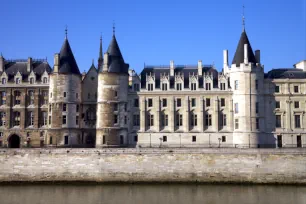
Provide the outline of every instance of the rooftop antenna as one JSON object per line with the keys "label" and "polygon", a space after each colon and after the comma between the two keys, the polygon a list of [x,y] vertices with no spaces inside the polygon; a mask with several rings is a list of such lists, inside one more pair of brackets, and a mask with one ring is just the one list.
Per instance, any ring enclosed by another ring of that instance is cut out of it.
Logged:
{"label": "rooftop antenna", "polygon": [[68,33],[68,26],[66,24],[65,33],[65,39],[67,39]]}
{"label": "rooftop antenna", "polygon": [[245,32],[245,7],[243,3],[243,9],[242,16],[242,20],[243,32]]}

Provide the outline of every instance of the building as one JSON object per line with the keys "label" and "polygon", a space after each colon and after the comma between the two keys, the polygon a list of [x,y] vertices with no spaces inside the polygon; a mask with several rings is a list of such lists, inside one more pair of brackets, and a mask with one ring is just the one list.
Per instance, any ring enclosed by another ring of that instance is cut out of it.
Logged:
{"label": "building", "polygon": [[125,62],[114,33],[107,51],[103,54],[101,38],[98,63],[96,68],[93,62],[87,73],[80,73],[66,34],[65,40],[59,53],[54,55],[54,66],[52,70],[46,60],[7,60],[0,56],[0,104],[0,145],[11,147],[67,146],[76,147],[133,147],[137,146],[148,147],[172,146],[199,147],[302,147],[306,139],[306,122],[305,117],[306,103],[304,99],[306,94],[306,61],[302,61],[287,69],[273,69],[267,73],[264,72],[264,67],[261,63],[259,50],[253,51],[245,29],[243,29],[232,63],[228,63],[228,50],[223,50],[224,60],[222,72],[218,72],[214,65],[204,65],[200,59],[195,66],[176,65],[173,60],[167,66],[145,66],[139,76]]}

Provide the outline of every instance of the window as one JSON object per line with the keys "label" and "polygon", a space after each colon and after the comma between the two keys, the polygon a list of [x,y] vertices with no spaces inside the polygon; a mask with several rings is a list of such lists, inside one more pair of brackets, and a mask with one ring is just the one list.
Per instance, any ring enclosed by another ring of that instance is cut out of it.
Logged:
{"label": "window", "polygon": [[177,83],[176,86],[176,90],[182,90],[182,84],[181,83]]}
{"label": "window", "polygon": [[65,93],[64,91],[63,96],[66,97],[66,92]]}
{"label": "window", "polygon": [[277,85],[275,87],[275,93],[279,93],[280,91],[280,87],[281,86]]}
{"label": "window", "polygon": [[167,107],[167,99],[162,99],[162,105],[163,107]]}
{"label": "window", "polygon": [[178,103],[176,103],[177,107],[181,107],[181,99],[179,98],[178,97],[176,102]]}
{"label": "window", "polygon": [[63,115],[62,118],[62,124],[66,124],[66,115]]}
{"label": "window", "polygon": [[222,136],[222,142],[226,142],[226,136]]}
{"label": "window", "polygon": [[49,144],[52,145],[53,143],[53,139],[51,135],[49,139]]}
{"label": "window", "polygon": [[259,118],[256,118],[256,129],[259,130],[260,128],[260,122]]}
{"label": "window", "polygon": [[236,114],[239,113],[239,108],[238,103],[235,103],[235,112]]}
{"label": "window", "polygon": [[192,142],[196,142],[196,136],[192,136]]}
{"label": "window", "polygon": [[140,116],[138,115],[133,115],[133,125],[136,126],[140,126]]}
{"label": "window", "polygon": [[69,144],[69,137],[66,135],[64,138],[64,144],[67,145]]}
{"label": "window", "polygon": [[30,79],[30,84],[34,84],[34,78],[32,76]]}
{"label": "window", "polygon": [[64,111],[64,113],[67,109],[66,105],[67,106],[64,102],[62,109]]}
{"label": "window", "polygon": [[299,93],[299,86],[294,86],[294,93]]}
{"label": "window", "polygon": [[220,124],[222,127],[227,125],[227,121],[226,114],[221,113],[220,118],[220,123],[222,124]]}
{"label": "window", "polygon": [[43,79],[43,83],[46,84],[48,82],[47,77],[44,77]]}
{"label": "window", "polygon": [[79,116],[76,116],[76,125],[80,124],[79,123]]}
{"label": "window", "polygon": [[33,105],[34,103],[34,92],[35,91],[31,90],[28,92],[29,98],[29,105]]}
{"label": "window", "polygon": [[125,102],[124,107],[124,111],[127,112],[127,104]]}
{"label": "window", "polygon": [[50,103],[49,107],[49,111],[50,113],[52,109],[52,105]]}
{"label": "window", "polygon": [[79,104],[77,104],[76,107],[76,111],[78,114],[79,110]]}
{"label": "window", "polygon": [[196,107],[196,100],[197,99],[193,98],[191,100],[191,105],[192,107]]}
{"label": "window", "polygon": [[162,114],[161,117],[162,126],[165,126],[163,127],[168,126],[168,115],[166,114]]}
{"label": "window", "polygon": [[234,83],[235,90],[238,90],[239,86],[239,84],[238,80],[235,80]]}
{"label": "window", "polygon": [[301,128],[301,124],[300,115],[295,115],[295,128]]}
{"label": "window", "polygon": [[4,112],[0,112],[0,126],[5,126],[6,122],[6,113]]}
{"label": "window", "polygon": [[21,82],[20,78],[16,78],[16,84],[20,84]]}
{"label": "window", "polygon": [[183,124],[183,115],[181,114],[177,114],[176,117],[176,125],[178,126],[182,126]]}
{"label": "window", "polygon": [[211,90],[211,83],[207,83],[205,84],[206,90]]}
{"label": "window", "polygon": [[21,92],[17,91],[15,91],[15,105],[20,105],[21,101]]}
{"label": "window", "polygon": [[7,92],[3,91],[1,93],[0,91],[1,96],[0,103],[0,105],[5,105],[6,103],[6,93]]}
{"label": "window", "polygon": [[6,84],[6,80],[7,82],[6,78],[2,78],[2,84]]}
{"label": "window", "polygon": [[294,101],[294,108],[299,108],[299,101]]}
{"label": "window", "polygon": [[256,105],[255,109],[257,110],[255,110],[257,114],[259,111],[259,102],[256,102],[255,106]]}
{"label": "window", "polygon": [[163,91],[167,91],[167,83],[162,83],[162,89]]}
{"label": "window", "polygon": [[105,144],[106,144],[106,137],[107,136],[103,135],[103,139],[102,143]]}
{"label": "window", "polygon": [[49,116],[49,125],[51,125],[51,116]]}
{"label": "window", "polygon": [[148,91],[153,91],[153,85],[154,84],[150,83],[148,85]]}
{"label": "window", "polygon": [[3,132],[0,132],[0,137],[1,139],[4,135]]}
{"label": "window", "polygon": [[127,122],[127,116],[124,116],[124,123],[126,126]]}
{"label": "window", "polygon": [[153,107],[153,99],[148,99],[148,107]]}
{"label": "window", "polygon": [[134,136],[134,142],[138,142],[138,136]]}
{"label": "window", "polygon": [[118,95],[117,91],[114,91],[114,96],[117,97]]}
{"label": "window", "polygon": [[43,121],[43,126],[47,125],[47,114],[48,116],[47,112],[43,111],[45,112],[42,112],[42,117],[43,119],[42,123]]}
{"label": "window", "polygon": [[196,88],[196,83],[191,83],[191,90],[196,90],[197,86]]}
{"label": "window", "polygon": [[255,87],[257,91],[258,89],[258,80],[255,80]]}
{"label": "window", "polygon": [[275,116],[276,120],[276,123],[275,124],[276,128],[281,128],[282,127],[281,120],[281,115],[277,115]]}
{"label": "window", "polygon": [[206,106],[209,107],[210,107],[211,103],[210,102],[210,98],[206,98]]}
{"label": "window", "polygon": [[280,108],[280,101],[276,101],[275,104],[275,108]]}
{"label": "window", "polygon": [[197,115],[193,113],[191,115],[191,126],[197,126]]}
{"label": "window", "polygon": [[118,115],[114,115],[114,124],[118,124]]}
{"label": "window", "polygon": [[139,91],[140,87],[139,84],[134,84],[134,91]]}
{"label": "window", "polygon": [[239,119],[235,119],[235,129],[239,129]]}
{"label": "window", "polygon": [[226,88],[226,83],[220,83],[220,90],[225,90]]}
{"label": "window", "polygon": [[154,126],[154,115],[150,114],[148,116],[148,124],[149,128],[150,126]]}
{"label": "window", "polygon": [[167,142],[167,136],[163,136],[163,142]]}
{"label": "window", "polygon": [[205,123],[206,126],[211,126],[212,124],[212,115],[210,114],[206,114]]}
{"label": "window", "polygon": [[[43,100],[43,104],[46,105],[48,104],[48,91],[44,90],[43,92],[42,90]],[[51,95],[52,97],[52,94]]]}
{"label": "window", "polygon": [[14,126],[19,126],[20,124],[20,112],[14,112]]}
{"label": "window", "polygon": [[134,107],[139,107],[139,99],[134,99]]}
{"label": "window", "polygon": [[78,93],[76,93],[76,99],[78,99]]}
{"label": "window", "polygon": [[221,98],[221,107],[224,107],[225,105],[225,98]]}
{"label": "window", "polygon": [[34,124],[34,113],[33,112],[29,112],[29,120],[30,118],[29,122],[29,126],[33,126]]}
{"label": "window", "polygon": [[114,105],[114,111],[118,111],[118,104],[116,103],[112,104]]}

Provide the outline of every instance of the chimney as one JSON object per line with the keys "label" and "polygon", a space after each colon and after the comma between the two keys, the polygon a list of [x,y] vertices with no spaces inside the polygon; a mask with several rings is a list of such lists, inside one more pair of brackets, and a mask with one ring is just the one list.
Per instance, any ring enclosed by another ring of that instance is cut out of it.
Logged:
{"label": "chimney", "polygon": [[223,53],[223,69],[224,71],[227,70],[228,66],[228,50],[224,50]]}
{"label": "chimney", "polygon": [[107,52],[104,54],[104,62],[102,72],[108,72],[108,60],[109,56]]}
{"label": "chimney", "polygon": [[201,76],[202,76],[202,66],[203,68],[202,60],[199,60],[198,63],[198,75]]}
{"label": "chimney", "polygon": [[248,64],[249,63],[248,54],[248,44],[244,44],[244,64]]}
{"label": "chimney", "polygon": [[172,59],[170,62],[170,76],[174,76],[174,62]]}
{"label": "chimney", "polygon": [[27,72],[31,72],[32,68],[32,59],[33,58],[29,57],[27,63]]}
{"label": "chimney", "polygon": [[255,58],[258,64],[259,63],[260,64],[261,63],[260,58],[260,50],[256,50],[255,53]]}
{"label": "chimney", "polygon": [[4,70],[5,61],[2,55],[0,57],[0,72],[3,72]]}
{"label": "chimney", "polygon": [[60,61],[60,56],[57,52],[54,56],[54,68],[53,72],[56,73],[59,71]]}

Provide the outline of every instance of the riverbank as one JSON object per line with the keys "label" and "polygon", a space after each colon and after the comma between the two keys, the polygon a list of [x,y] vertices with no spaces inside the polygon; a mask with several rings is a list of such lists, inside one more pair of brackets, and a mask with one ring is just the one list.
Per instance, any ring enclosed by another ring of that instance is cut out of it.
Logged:
{"label": "riverbank", "polygon": [[186,149],[182,148],[172,149],[144,149],[139,149],[0,149],[0,182],[8,183],[25,182],[61,182],[68,183],[72,182],[111,183],[194,183],[246,183],[269,184],[306,184],[306,149],[224,149],[220,148],[212,149]]}

